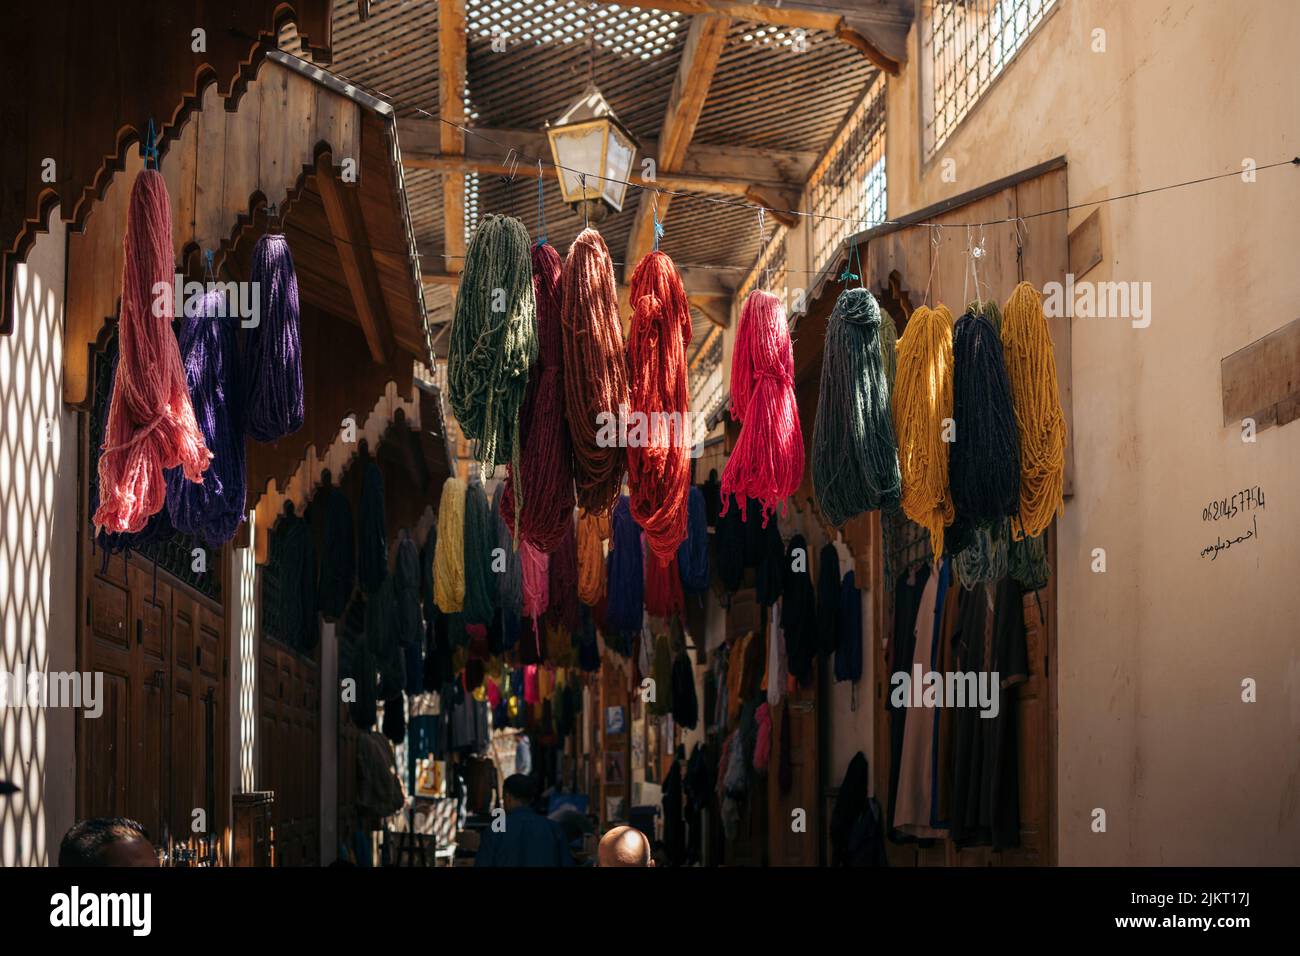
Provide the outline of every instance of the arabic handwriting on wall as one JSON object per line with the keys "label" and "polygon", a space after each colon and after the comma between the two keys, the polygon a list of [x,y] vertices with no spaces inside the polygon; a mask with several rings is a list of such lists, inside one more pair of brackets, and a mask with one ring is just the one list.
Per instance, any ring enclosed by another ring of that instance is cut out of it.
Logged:
{"label": "arabic handwriting on wall", "polygon": [[1252,524],[1251,528],[1235,538],[1225,539],[1221,536],[1217,537],[1216,542],[1202,549],[1200,553],[1200,557],[1210,556],[1211,561],[1216,560],[1220,552],[1230,549],[1233,545],[1240,544],[1257,537],[1258,525],[1258,515],[1252,515]]}

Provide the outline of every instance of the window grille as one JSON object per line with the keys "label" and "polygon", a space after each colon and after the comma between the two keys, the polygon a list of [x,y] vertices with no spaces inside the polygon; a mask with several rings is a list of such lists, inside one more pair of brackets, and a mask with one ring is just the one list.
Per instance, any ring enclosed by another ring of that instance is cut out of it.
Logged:
{"label": "window grille", "polygon": [[839,135],[829,154],[814,175],[810,192],[811,212],[824,218],[813,218],[813,266],[816,271],[823,268],[845,238],[879,224],[886,219],[887,201],[885,159],[885,82],[878,74],[847,127]]}
{"label": "window grille", "polygon": [[1019,50],[1055,4],[1056,0],[932,0],[922,13],[922,67],[928,74],[923,80],[925,95],[925,154],[930,159]]}

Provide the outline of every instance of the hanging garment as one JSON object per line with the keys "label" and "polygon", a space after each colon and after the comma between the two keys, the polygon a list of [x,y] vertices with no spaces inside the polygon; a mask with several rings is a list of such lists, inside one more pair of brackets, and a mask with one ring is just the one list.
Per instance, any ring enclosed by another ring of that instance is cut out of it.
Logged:
{"label": "hanging garment", "polygon": [[835,680],[857,683],[861,679],[863,666],[862,610],[860,593],[856,587],[854,571],[850,570],[844,577],[841,589],[838,617],[838,632],[834,663]]}
{"label": "hanging garment", "polygon": [[756,733],[753,754],[753,767],[756,772],[765,773],[769,764],[771,751],[771,709],[765,700],[755,710]]}
{"label": "hanging garment", "polygon": [[869,795],[870,778],[868,762],[860,750],[850,762],[839,790],[831,818],[830,829],[832,866],[888,866],[885,852],[879,803]]}
{"label": "hanging garment", "polygon": [[648,705],[649,713],[660,716],[671,713],[673,697],[673,671],[671,646],[667,635],[661,634],[655,639],[651,675],[654,681],[655,695]]}
{"label": "hanging garment", "polygon": [[373,731],[359,736],[357,742],[358,783],[355,804],[358,814],[366,818],[376,829],[378,821],[397,812],[405,804],[392,747],[382,734]]}
{"label": "hanging garment", "polygon": [[686,730],[694,730],[698,724],[699,709],[695,683],[695,674],[688,649],[680,648],[673,659],[672,670],[672,716],[674,724]]}
{"label": "hanging garment", "polygon": [[[898,578],[895,592],[893,637],[888,652],[890,664],[890,676],[900,673],[911,675],[911,667],[916,645],[915,630],[923,592],[931,572],[931,565],[927,562]],[[890,740],[891,754],[887,820],[894,821],[905,728],[909,707],[896,705],[894,695],[890,692],[886,697],[886,708],[890,716]],[[890,836],[894,840],[905,835],[891,829]]]}
{"label": "hanging garment", "polygon": [[274,526],[269,545],[269,560],[264,572],[263,587],[264,600],[273,601],[277,613],[267,616],[268,627],[274,627],[273,636],[285,644],[298,650],[309,651],[320,641],[316,607],[316,561],[315,548],[308,523],[293,513],[291,504],[286,503],[286,511]]}
{"label": "hanging garment", "polygon": [[983,718],[979,707],[966,706],[956,711],[953,722],[950,794],[948,805],[953,842],[959,847],[988,845],[997,850],[1019,846],[1018,738],[1016,704],[1017,686],[1028,679],[1028,654],[1023,615],[1023,589],[1010,576],[995,584],[961,594],[957,628],[953,638],[954,668],[965,671],[997,672],[1000,684],[995,688],[997,716]]}
{"label": "hanging garment", "polygon": [[774,604],[769,613],[767,672],[766,676],[767,690],[767,702],[772,709],[779,705],[786,695],[787,675],[786,667],[787,661],[787,654],[783,632],[781,626],[781,615],[780,604]]}
{"label": "hanging garment", "polygon": [[734,498],[727,513],[717,519],[717,530],[715,536],[715,546],[719,578],[726,592],[733,593],[739,589],[743,579],[745,567],[745,549],[746,531],[743,511]]}
{"label": "hanging garment", "polygon": [[796,534],[791,539],[786,553],[783,574],[781,609],[781,623],[787,654],[788,670],[804,688],[810,686],[813,679],[813,664],[817,649],[818,627],[812,578],[809,572],[809,558],[807,542],[802,535]]}
{"label": "hanging garment", "polygon": [[[936,713],[935,707],[918,707],[908,714],[905,726],[893,827],[909,835],[920,838],[941,837],[944,831],[931,824],[931,810],[933,802]],[[938,642],[941,630],[942,610],[941,597],[949,591],[950,573],[949,559],[945,558],[936,574],[932,574],[926,582],[921,598],[915,626],[915,651],[910,669],[914,677],[917,667],[923,675],[932,671],[939,652]]]}

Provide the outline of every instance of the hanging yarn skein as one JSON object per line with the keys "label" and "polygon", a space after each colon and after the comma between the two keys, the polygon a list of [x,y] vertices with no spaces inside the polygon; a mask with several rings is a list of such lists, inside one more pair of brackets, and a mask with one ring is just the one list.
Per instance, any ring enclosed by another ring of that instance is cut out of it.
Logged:
{"label": "hanging yarn skein", "polygon": [[692,337],[690,309],[680,275],[668,255],[655,250],[643,257],[631,276],[630,297],[634,310],[627,350],[629,403],[632,415],[627,448],[628,484],[632,514],[644,532],[647,549],[660,567],[672,562],[687,533],[687,496],[690,485],[689,395],[687,388],[687,347]]}
{"label": "hanging yarn skein", "polygon": [[571,515],[559,542],[549,556],[548,577],[549,606],[547,613],[548,621],[560,625],[569,632],[577,631],[579,624],[578,601],[578,589],[577,546],[573,520]]}
{"label": "hanging yarn skein", "polygon": [[1067,432],[1060,401],[1052,340],[1038,292],[1026,281],[1016,286],[1006,304],[1001,329],[1001,337],[1007,374],[1010,384],[1020,445],[1020,488],[1019,515],[1011,520],[1014,540],[1040,535],[1063,508],[1064,467]]}
{"label": "hanging yarn skein", "polygon": [[201,536],[210,546],[218,547],[232,538],[245,516],[246,479],[244,437],[240,418],[239,359],[238,343],[233,320],[225,318],[225,295],[217,288],[208,288],[197,315],[186,315],[180,336],[180,351],[195,418],[213,458],[199,485],[189,482],[179,470],[167,472],[167,507],[172,524],[177,530]]}
{"label": "hanging yarn skein", "polygon": [[[521,463],[522,483],[528,489],[529,501],[520,518],[519,536],[547,553],[554,550],[567,524],[571,524],[574,498],[571,442],[565,418],[561,284],[562,264],[557,250],[541,241],[533,246],[531,260],[536,311],[537,363],[531,368],[520,418]],[[514,474],[513,465],[507,474],[502,513],[513,531],[515,527]]]}
{"label": "hanging yarn skein", "polygon": [[260,442],[273,442],[297,431],[304,422],[304,397],[298,286],[292,257],[287,239],[283,234],[266,234],[257,240],[253,255],[251,281],[256,284],[260,309],[258,322],[246,331],[243,367],[246,432]]}
{"label": "hanging yarn skein", "polygon": [[972,542],[953,557],[953,569],[959,581],[968,591],[978,584],[995,582],[1007,575],[1009,566],[1008,543],[1009,537],[1008,518],[995,520],[991,525],[977,527],[974,531]]}
{"label": "hanging yarn skein", "polygon": [[164,507],[166,494],[165,470],[180,466],[187,481],[200,483],[212,457],[194,414],[177,340],[171,328],[172,309],[154,310],[154,288],[158,282],[171,289],[174,272],[170,202],[163,176],[156,169],[144,169],[132,185],[126,228],[119,331],[119,354],[102,452],[98,465],[100,503],[93,520],[95,527],[111,532],[138,532]]}
{"label": "hanging yarn skein", "polygon": [[639,528],[631,514],[628,496],[621,496],[613,510],[611,550],[609,554],[608,601],[606,620],[609,630],[624,632],[639,632],[642,624],[644,600],[643,554]]}
{"label": "hanging yarn skein", "polygon": [[523,614],[535,623],[547,610],[549,603],[549,556],[525,541],[520,544],[520,561],[522,569],[523,593]]}
{"label": "hanging yarn skein", "polygon": [[436,546],[433,571],[435,604],[445,615],[463,611],[466,586],[464,560],[464,532],[465,502],[467,491],[465,482],[458,478],[450,477],[445,480],[439,502]]}
{"label": "hanging yarn skein", "polygon": [[599,605],[606,595],[606,567],[604,543],[610,536],[610,515],[593,515],[584,511],[580,513],[577,526],[577,554],[578,594],[582,603],[592,607]]}
{"label": "hanging yarn skein", "polygon": [[467,488],[464,505],[463,528],[464,594],[463,612],[467,624],[491,624],[496,605],[497,591],[496,575],[493,571],[493,549],[497,546],[496,529],[484,488],[480,482],[474,480]]}
{"label": "hanging yarn skein", "polygon": [[949,443],[944,440],[946,423],[953,415],[953,323],[950,311],[942,304],[935,309],[919,306],[912,314],[898,343],[898,362],[893,400],[894,421],[902,483],[901,505],[907,517],[928,530],[936,565],[943,555],[943,528],[954,521],[955,513],[949,490]]}
{"label": "hanging yarn skein", "polygon": [[503,514],[505,490],[505,483],[499,483],[494,491],[492,509],[497,538],[496,546],[502,549],[505,556],[506,570],[498,576],[498,604],[506,615],[516,618],[521,614],[523,596],[522,591],[522,571],[518,552],[514,547],[511,530]]}
{"label": "hanging yarn skein", "polygon": [[1020,457],[1016,423],[1001,341],[991,321],[982,314],[967,312],[956,323],[953,339],[953,384],[955,436],[949,459],[949,484],[957,514],[977,524],[1016,514],[1019,505]]}
{"label": "hanging yarn skein", "polygon": [[677,560],[683,588],[690,593],[701,593],[708,589],[710,575],[709,552],[709,541],[706,504],[702,490],[692,485],[689,490],[687,509],[687,536],[678,549]]}
{"label": "hanging yarn skein", "polygon": [[741,432],[722,475],[723,514],[732,503],[729,496],[735,493],[743,510],[749,497],[761,503],[764,526],[773,511],[795,492],[802,480],[805,454],[794,390],[792,349],[784,307],[776,295],[757,289],[749,294],[742,309],[732,362],[730,382],[732,417],[741,423]]}
{"label": "hanging yarn skein", "polygon": [[828,322],[825,336],[819,395],[812,442],[813,489],[819,508],[826,520],[837,527],[864,511],[896,509],[900,500],[901,482],[892,418],[889,385],[881,349],[880,332],[882,318],[878,303],[866,288],[849,288],[840,293]]}
{"label": "hanging yarn skein", "polygon": [[565,414],[573,447],[577,504],[592,514],[606,514],[618,500],[626,467],[626,450],[618,440],[609,440],[610,421],[616,424],[629,399],[622,330],[612,259],[601,235],[590,227],[578,235],[571,246],[563,268],[563,335]]}
{"label": "hanging yarn skein", "polygon": [[514,468],[516,505],[521,509],[527,492],[519,475],[520,455],[519,416],[531,366],[537,357],[536,310],[527,229],[517,218],[489,215],[482,217],[469,243],[457,295],[449,341],[448,386],[451,407],[465,435],[476,442],[476,459],[489,469],[508,462]]}

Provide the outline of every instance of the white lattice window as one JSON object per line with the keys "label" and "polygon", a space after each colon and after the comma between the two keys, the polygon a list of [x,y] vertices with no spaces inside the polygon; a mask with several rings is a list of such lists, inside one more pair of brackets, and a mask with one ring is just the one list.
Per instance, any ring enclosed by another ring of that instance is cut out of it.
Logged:
{"label": "white lattice window", "polygon": [[883,77],[878,76],[855,112],[850,123],[840,134],[825,158],[813,174],[810,185],[811,210],[818,218],[813,220],[813,268],[820,270],[833,255],[846,237],[878,225],[885,220],[887,211],[885,152],[885,85]]}
{"label": "white lattice window", "polygon": [[930,159],[1055,6],[1056,0],[927,0],[922,9],[921,30],[922,53],[921,58],[925,157]]}

